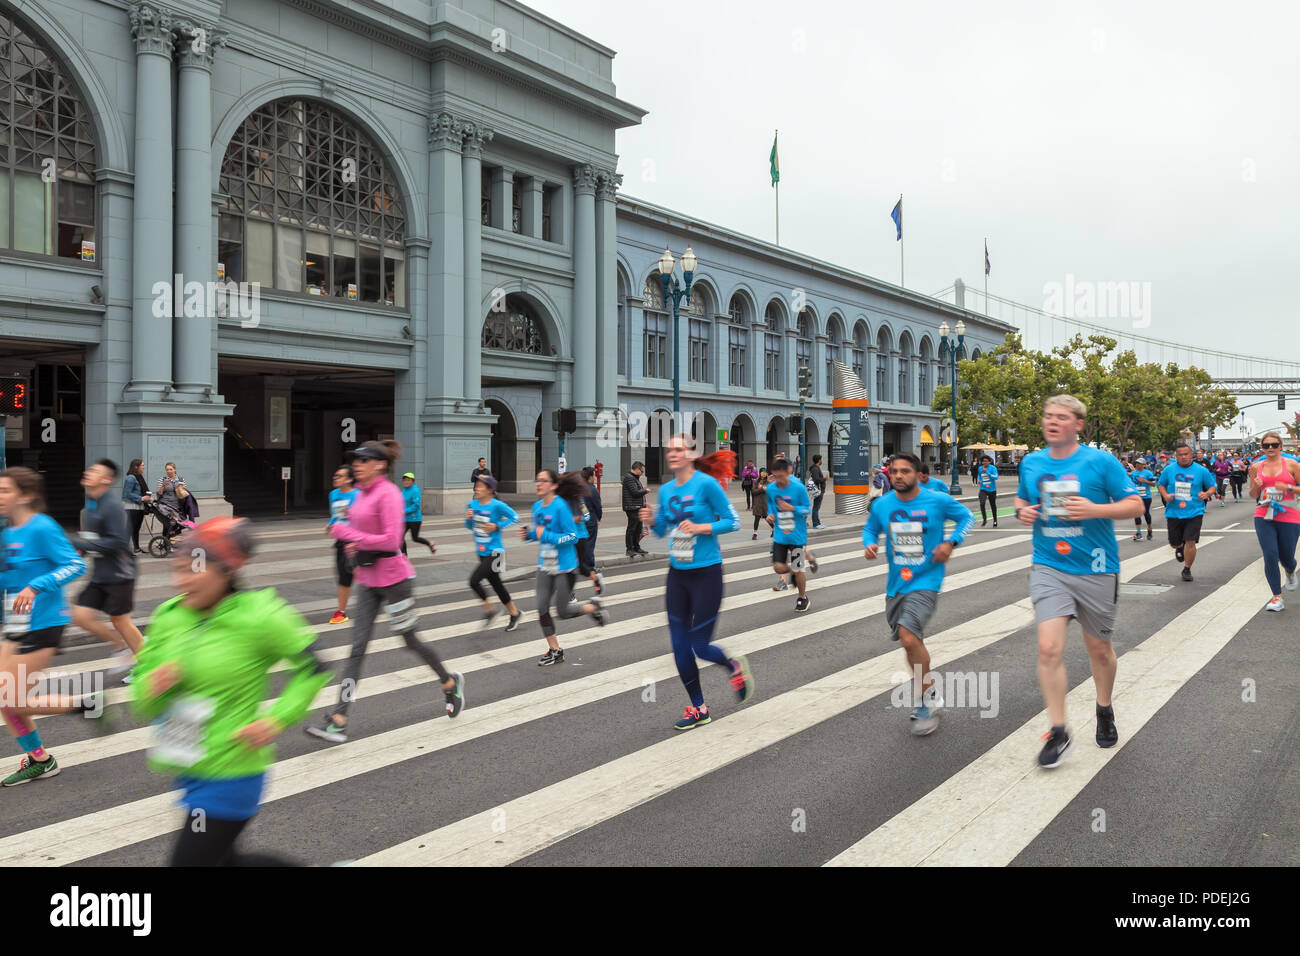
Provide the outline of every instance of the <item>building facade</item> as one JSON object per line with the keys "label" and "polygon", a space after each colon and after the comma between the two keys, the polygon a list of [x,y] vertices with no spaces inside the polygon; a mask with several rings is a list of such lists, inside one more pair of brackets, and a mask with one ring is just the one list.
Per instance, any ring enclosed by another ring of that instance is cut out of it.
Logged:
{"label": "building facade", "polygon": [[[575,408],[578,429],[564,441],[568,462],[625,466],[640,450],[608,446],[608,416],[670,409],[671,348],[679,349],[683,410],[704,413],[706,445],[728,427],[742,456],[758,459],[789,440],[797,362],[811,361],[816,371],[808,441],[824,445],[829,419],[826,363],[834,355],[861,368],[876,410],[878,452],[926,447],[935,430],[926,394],[942,381],[935,328],[965,317],[968,349],[993,347],[1007,327],[926,297],[619,195],[615,132],[641,121],[644,111],[618,98],[611,78],[614,52],[512,0],[349,2],[342,0],[0,0],[0,380],[6,405],[6,460],[65,477],[71,488],[51,488],[52,506],[80,507],[74,477],[86,460],[142,458],[152,479],[174,460],[205,513],[319,507],[343,450],[369,438],[396,437],[406,448],[401,470],[418,474],[429,512],[460,507],[477,457],[489,457],[508,490],[530,490],[532,469],[559,456],[550,411]],[[678,253],[690,242],[702,258],[677,344],[652,274],[665,244]]]}

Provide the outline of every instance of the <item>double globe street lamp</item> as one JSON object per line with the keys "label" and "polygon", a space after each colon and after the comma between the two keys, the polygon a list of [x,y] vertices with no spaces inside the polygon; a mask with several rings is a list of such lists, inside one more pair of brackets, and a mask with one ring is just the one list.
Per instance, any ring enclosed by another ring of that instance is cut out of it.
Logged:
{"label": "double globe street lamp", "polygon": [[673,405],[674,421],[678,420],[678,414],[680,410],[679,391],[679,317],[680,302],[684,299],[688,306],[693,277],[698,261],[689,244],[681,258],[685,286],[680,286],[674,273],[675,267],[675,259],[667,247],[658,262],[664,302],[671,302],[673,324],[672,337],[673,361],[672,381],[673,385]]}
{"label": "double globe street lamp", "polygon": [[964,354],[964,335],[966,328],[964,321],[958,319],[955,330],[956,334],[955,339],[949,340],[949,327],[946,322],[941,323],[939,330],[941,338],[940,353],[941,357],[947,351],[951,369],[952,409],[952,479],[950,492],[955,497],[961,494],[958,460],[957,398],[958,390],[958,361]]}

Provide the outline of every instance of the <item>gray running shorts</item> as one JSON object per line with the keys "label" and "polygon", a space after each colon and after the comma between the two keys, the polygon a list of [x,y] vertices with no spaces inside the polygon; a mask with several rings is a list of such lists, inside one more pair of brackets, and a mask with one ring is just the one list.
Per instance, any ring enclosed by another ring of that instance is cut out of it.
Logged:
{"label": "gray running shorts", "polygon": [[886,618],[891,630],[892,640],[899,641],[899,627],[903,627],[919,638],[924,639],[926,627],[937,607],[938,591],[919,590],[888,597],[886,603]]}
{"label": "gray running shorts", "polygon": [[1075,617],[1087,633],[1102,640],[1111,640],[1117,610],[1118,574],[1102,574],[1086,575],[1068,574],[1051,567],[1035,564],[1030,569],[1029,595],[1034,607],[1037,622],[1063,617]]}

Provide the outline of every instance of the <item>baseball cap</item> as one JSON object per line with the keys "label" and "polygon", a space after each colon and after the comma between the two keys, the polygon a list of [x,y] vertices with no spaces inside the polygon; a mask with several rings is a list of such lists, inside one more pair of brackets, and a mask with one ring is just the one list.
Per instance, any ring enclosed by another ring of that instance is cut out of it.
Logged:
{"label": "baseball cap", "polygon": [[183,549],[201,549],[214,561],[226,571],[233,574],[241,569],[248,561],[253,551],[253,542],[250,522],[246,519],[222,516],[207,520],[186,532],[180,542]]}
{"label": "baseball cap", "polygon": [[414,473],[409,472],[402,475],[402,478],[409,478],[415,480],[416,477]]}
{"label": "baseball cap", "polygon": [[490,475],[485,473],[480,475],[476,478],[476,482],[480,482],[486,485],[491,491],[495,492],[497,489],[497,480]]}

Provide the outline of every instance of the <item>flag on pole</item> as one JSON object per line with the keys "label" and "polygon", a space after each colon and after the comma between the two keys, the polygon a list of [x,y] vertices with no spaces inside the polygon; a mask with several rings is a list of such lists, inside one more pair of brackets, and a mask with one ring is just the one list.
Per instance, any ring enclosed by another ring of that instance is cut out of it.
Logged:
{"label": "flag on pole", "polygon": [[987,238],[985,241],[985,274],[987,277],[990,273],[990,261],[987,242]]}
{"label": "flag on pole", "polygon": [[901,240],[902,236],[902,198],[901,196],[891,213],[891,218],[895,223],[897,231],[897,235],[896,240]]}
{"label": "flag on pole", "polygon": [[780,177],[777,140],[777,134],[774,133],[774,139],[769,158],[770,166],[771,185],[775,187],[779,181]]}

